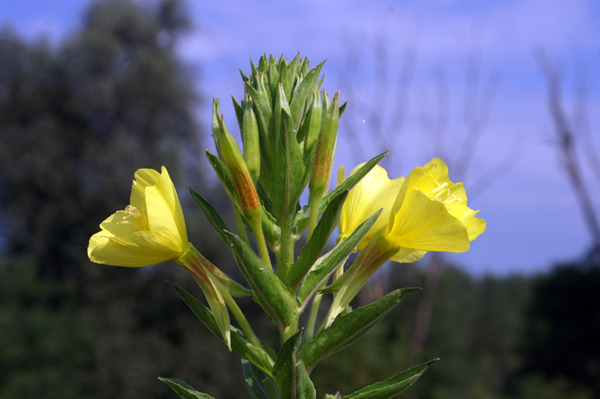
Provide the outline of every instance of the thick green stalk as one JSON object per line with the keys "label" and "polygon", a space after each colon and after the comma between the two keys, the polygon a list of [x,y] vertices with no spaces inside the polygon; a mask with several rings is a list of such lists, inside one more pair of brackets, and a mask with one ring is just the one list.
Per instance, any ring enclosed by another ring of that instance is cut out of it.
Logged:
{"label": "thick green stalk", "polygon": [[284,212],[284,215],[282,215],[280,229],[281,227],[280,249],[277,260],[277,271],[282,281],[286,282],[286,277],[288,273],[289,266],[294,263],[294,246],[295,242],[291,230],[292,226],[291,221],[287,212]]}

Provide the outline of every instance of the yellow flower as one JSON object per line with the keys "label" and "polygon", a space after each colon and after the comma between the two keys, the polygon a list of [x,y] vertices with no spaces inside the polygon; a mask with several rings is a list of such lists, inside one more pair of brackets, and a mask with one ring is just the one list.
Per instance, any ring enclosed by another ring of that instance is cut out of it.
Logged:
{"label": "yellow flower", "polygon": [[394,202],[387,227],[384,233],[392,244],[399,247],[427,251],[454,252],[466,252],[470,247],[470,242],[478,237],[486,228],[485,221],[476,217],[479,211],[474,211],[467,207],[467,198],[463,183],[454,183],[449,180],[447,165],[437,157],[423,167],[416,167],[410,174],[402,186]]}
{"label": "yellow flower", "polygon": [[[383,208],[382,213],[369,231],[356,247],[361,252],[376,233],[383,230],[387,227],[395,200],[405,181],[405,177],[399,177],[393,180],[389,179],[386,170],[377,164],[349,193],[342,210],[338,226],[339,234],[338,242],[346,238],[362,223],[371,215]],[[401,248],[399,252],[393,256],[390,260],[402,263],[413,262],[423,257],[426,252],[418,251],[408,248]],[[345,179],[345,173],[342,165],[337,174],[337,186],[341,185]],[[350,174],[353,175],[362,165],[361,163]]]}
{"label": "yellow flower", "polygon": [[93,262],[117,266],[138,267],[150,265],[177,258],[189,248],[185,223],[180,203],[173,184],[165,167],[161,167],[161,173],[151,169],[140,169],[135,173],[129,205],[122,211],[118,211],[109,217],[100,225],[101,231],[91,237],[88,248],[88,256]]}
{"label": "yellow flower", "polygon": [[[448,177],[448,169],[445,163],[436,158],[423,167],[414,168],[407,179],[401,178],[390,180],[383,168],[376,166],[351,190],[342,209],[339,226],[340,240],[344,239],[368,217],[383,208],[382,214],[358,246],[361,253],[352,266],[326,290],[337,292],[325,321],[325,328],[330,327],[334,320],[348,305],[368,279],[388,260],[400,262],[412,262],[422,258],[427,251],[462,252],[469,250],[471,241],[478,237],[486,228],[485,221],[476,217],[479,211],[474,211],[467,207],[466,193],[462,183],[452,183]],[[344,181],[343,167],[338,174],[338,185]]]}

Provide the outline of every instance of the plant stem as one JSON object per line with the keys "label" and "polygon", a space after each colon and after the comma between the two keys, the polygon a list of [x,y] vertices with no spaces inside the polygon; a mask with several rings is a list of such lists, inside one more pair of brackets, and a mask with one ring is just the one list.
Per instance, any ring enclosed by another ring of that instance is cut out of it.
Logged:
{"label": "plant stem", "polygon": [[314,335],[314,331],[322,297],[322,293],[316,292],[314,295],[312,304],[306,329],[306,340],[307,342],[313,339]]}
{"label": "plant stem", "polygon": [[235,212],[236,221],[238,232],[238,236],[244,241],[248,244],[249,244],[248,236],[247,235],[245,225],[243,222],[242,216],[238,210],[234,208]]}
{"label": "plant stem", "polygon": [[268,250],[262,228],[261,217],[254,219],[250,221],[251,225],[260,254],[263,261],[271,270],[272,266]]}
{"label": "plant stem", "polygon": [[217,278],[213,278],[213,282],[218,288],[225,302],[238,322],[242,330],[251,343],[258,348],[261,348],[261,344],[259,340],[254,333],[250,325],[239,307],[226,288],[221,285]]}
{"label": "plant stem", "polygon": [[278,275],[280,276],[281,280],[285,282],[288,271],[289,265],[294,262],[294,241],[291,230],[291,221],[287,212],[282,215],[280,227],[281,228],[280,245],[280,249],[277,260]]}

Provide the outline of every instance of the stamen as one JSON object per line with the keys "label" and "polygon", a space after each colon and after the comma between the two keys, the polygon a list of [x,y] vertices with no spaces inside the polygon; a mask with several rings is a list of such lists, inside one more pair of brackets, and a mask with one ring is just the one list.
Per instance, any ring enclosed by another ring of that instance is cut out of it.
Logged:
{"label": "stamen", "polygon": [[[125,214],[122,221],[116,224],[122,224],[131,225],[134,231],[145,231],[149,230],[148,222],[144,214],[135,207],[129,204],[123,211],[117,211],[117,213]],[[133,222],[127,219],[131,218],[131,217],[135,218]]]}

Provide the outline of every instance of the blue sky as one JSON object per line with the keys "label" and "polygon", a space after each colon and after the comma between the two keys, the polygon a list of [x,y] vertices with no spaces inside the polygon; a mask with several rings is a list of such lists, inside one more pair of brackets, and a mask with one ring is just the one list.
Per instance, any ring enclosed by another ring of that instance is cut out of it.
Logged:
{"label": "blue sky", "polygon": [[[219,97],[230,128],[236,130],[230,94],[240,98],[242,93],[238,69],[249,70],[248,56],[257,60],[263,52],[292,57],[298,52],[316,62],[326,59],[324,88],[329,92],[338,90],[349,103],[339,134],[337,165],[344,164],[347,170],[388,148],[393,150],[384,164],[392,177],[409,174],[411,168],[440,155],[449,162],[460,158],[461,144],[472,116],[482,116],[482,101],[465,102],[465,92],[493,99],[470,168],[463,176],[472,208],[482,210],[480,216],[487,220],[488,230],[474,242],[470,252],[449,257],[474,273],[531,272],[546,269],[552,262],[580,256],[591,242],[577,203],[559,164],[552,144],[553,128],[546,106],[546,85],[533,55],[533,48],[544,48],[550,60],[560,67],[565,107],[570,113],[578,97],[574,89],[582,75],[586,78],[589,125],[596,148],[600,148],[600,3],[592,0],[422,1],[343,0],[264,1],[188,1],[188,7],[196,29],[180,43],[179,54],[198,69],[197,88],[205,98]],[[53,43],[78,28],[81,13],[89,1],[79,0],[50,1],[0,0],[0,23],[31,39],[46,35]],[[408,86],[397,86],[398,76],[407,66],[405,54],[412,54],[414,72]],[[514,154],[512,165],[500,178],[488,179],[488,172],[503,161],[508,154]],[[467,83],[466,74],[469,57],[478,59],[479,84]],[[586,177],[597,209],[600,213],[600,188],[587,168]],[[208,131],[211,104],[208,100],[196,111],[199,119]],[[385,50],[385,61],[374,62],[374,46]],[[486,83],[492,81],[493,97],[481,95]],[[380,118],[382,130],[375,128]]]}

